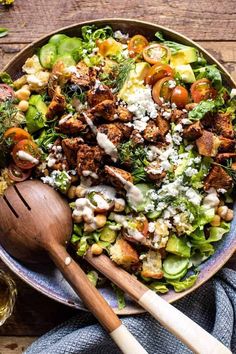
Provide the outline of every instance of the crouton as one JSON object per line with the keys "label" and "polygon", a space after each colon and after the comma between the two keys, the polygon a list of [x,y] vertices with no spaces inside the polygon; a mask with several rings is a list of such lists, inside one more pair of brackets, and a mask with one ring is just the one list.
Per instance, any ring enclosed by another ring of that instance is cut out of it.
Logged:
{"label": "crouton", "polygon": [[73,115],[69,114],[67,115],[62,117],[59,122],[58,126],[60,131],[65,134],[71,134],[71,135],[80,133],[81,131],[85,130],[86,126],[86,125],[78,115],[76,114],[72,116]]}
{"label": "crouton", "polygon": [[220,189],[224,189],[228,190],[228,189],[232,188],[232,183],[233,183],[232,179],[228,174],[221,166],[215,165],[211,168],[211,169],[209,173],[206,177],[204,181],[204,188],[205,190],[209,190],[211,188],[215,188],[216,190]]}
{"label": "crouton", "polygon": [[143,133],[143,136],[146,141],[151,142],[155,142],[159,140],[162,140],[163,138],[160,132],[160,130],[154,122],[155,121],[149,121]]}
{"label": "crouton", "polygon": [[203,133],[203,129],[201,124],[200,121],[198,121],[190,125],[185,128],[184,129],[183,133],[183,137],[188,140],[195,140],[201,137]]}
{"label": "crouton", "polygon": [[75,137],[77,138],[67,138],[62,140],[62,148],[65,155],[68,163],[70,167],[75,168],[77,163],[77,152],[79,148],[79,145],[84,143],[83,139],[79,137]]}
{"label": "crouton", "polygon": [[77,169],[79,176],[87,176],[87,173],[89,173],[89,176],[97,176],[95,175],[99,173],[100,163],[104,155],[103,151],[100,147],[96,146],[90,146],[86,144],[80,144],[79,147],[77,154]]}
{"label": "crouton", "polygon": [[94,115],[96,117],[103,117],[105,120],[110,121],[110,122],[115,120],[115,102],[112,100],[105,100],[99,103],[90,110],[90,113]]}
{"label": "crouton", "polygon": [[131,265],[136,264],[139,262],[139,258],[138,254],[134,248],[125,240],[123,239],[118,239],[115,244],[110,247],[110,256],[113,261],[117,264],[122,266],[125,268],[130,268]]}
{"label": "crouton", "polygon": [[[123,179],[126,181],[133,183],[133,179],[132,175],[128,172],[122,169],[111,166],[105,166],[105,172],[110,182],[114,187],[118,189],[118,190],[123,189],[124,186]],[[121,178],[118,177],[120,176]]]}
{"label": "crouton", "polygon": [[122,132],[116,125],[111,123],[112,124],[103,124],[98,127],[98,130],[99,132],[104,134],[107,135],[108,138],[115,146],[119,144],[123,136]]}
{"label": "crouton", "polygon": [[169,122],[165,119],[163,118],[159,115],[156,119],[156,124],[159,129],[159,131],[162,137],[164,138],[164,137],[168,132],[170,128],[170,126]]}
{"label": "crouton", "polygon": [[223,137],[224,136],[221,136],[219,137],[220,141],[219,152],[234,152],[235,150],[235,140]]}
{"label": "crouton", "polygon": [[216,132],[224,137],[232,139],[234,138],[234,133],[232,121],[232,117],[230,113],[219,113],[215,116],[214,117],[214,127]]}
{"label": "crouton", "polygon": [[196,144],[198,149],[199,154],[205,156],[211,157],[216,156],[218,148],[220,144],[220,141],[218,137],[217,137],[211,132],[204,130],[203,129],[202,136],[196,140]]}
{"label": "crouton", "polygon": [[159,162],[155,161],[153,161],[145,168],[147,175],[147,176],[150,180],[158,182],[162,180],[166,175],[166,172],[161,170]]}
{"label": "crouton", "polygon": [[159,279],[163,278],[164,274],[162,270],[161,271],[162,266],[161,255],[159,251],[157,251],[149,250],[149,251],[146,256],[146,257],[143,261],[141,275],[144,277],[150,278]]}
{"label": "crouton", "polygon": [[93,107],[102,102],[105,100],[109,100],[114,101],[114,97],[109,87],[108,87],[105,85],[101,84],[97,87],[92,89],[87,92],[87,97],[88,103],[90,107]]}
{"label": "crouton", "polygon": [[219,163],[221,163],[229,159],[235,159],[236,157],[236,153],[220,153],[216,155],[215,161]]}
{"label": "crouton", "polygon": [[66,105],[66,100],[64,96],[64,95],[61,94],[61,90],[60,86],[57,86],[51,102],[50,103],[48,107],[48,110],[46,114],[46,118],[49,120],[53,119],[55,116],[60,115],[65,111]]}
{"label": "crouton", "polygon": [[128,122],[132,121],[133,114],[125,107],[119,106],[118,107],[116,110],[116,113],[118,117],[119,120],[123,122]]}

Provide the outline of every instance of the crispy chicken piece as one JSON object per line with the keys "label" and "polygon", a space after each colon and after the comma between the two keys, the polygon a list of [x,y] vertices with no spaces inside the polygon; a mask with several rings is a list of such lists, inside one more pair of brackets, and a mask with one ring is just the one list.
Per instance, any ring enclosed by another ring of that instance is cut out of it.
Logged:
{"label": "crispy chicken piece", "polygon": [[69,134],[77,134],[84,130],[86,128],[86,124],[83,121],[83,120],[76,115],[72,116],[73,115],[69,114],[64,117],[64,115],[59,122],[59,126],[58,124],[59,129],[62,133]]}
{"label": "crispy chicken piece", "polygon": [[224,189],[228,190],[228,189],[232,188],[232,183],[233,183],[232,179],[224,169],[220,166],[215,165],[215,166],[212,167],[209,173],[206,177],[204,181],[204,188],[205,190],[209,190],[211,188],[215,188],[216,190],[220,189]]}
{"label": "crispy chicken piece", "polygon": [[94,88],[88,91],[87,93],[87,97],[88,103],[90,107],[93,107],[102,102],[105,100],[110,100],[115,102],[114,97],[109,87],[105,86],[107,85],[100,84],[97,88]]}
{"label": "crispy chicken piece", "polygon": [[53,119],[56,115],[60,115],[65,111],[66,105],[66,100],[64,96],[64,95],[61,94],[61,90],[60,86],[57,86],[54,93],[53,98],[51,102],[48,107],[48,110],[46,114],[47,119],[49,120]]}
{"label": "crispy chicken piece", "polygon": [[122,133],[124,138],[128,139],[128,137],[129,139],[131,135],[133,130],[133,127],[130,127],[121,122],[115,122],[114,125],[121,130]]}
{"label": "crispy chicken piece", "polygon": [[103,124],[98,127],[98,131],[101,133],[102,133],[106,134],[108,138],[115,146],[119,144],[122,139],[123,135],[121,130],[114,124],[110,123],[112,124]]}
{"label": "crispy chicken piece", "polygon": [[114,121],[116,119],[115,114],[115,102],[112,100],[105,100],[99,103],[90,110],[90,113],[97,117],[102,117],[106,120],[110,122]]}
{"label": "crispy chicken piece", "polygon": [[190,125],[185,128],[184,129],[183,133],[183,137],[188,140],[195,140],[201,137],[203,133],[203,129],[201,124],[200,121],[197,121],[197,122]]}
{"label": "crispy chicken piece", "polygon": [[134,129],[131,134],[130,138],[132,141],[134,145],[139,145],[144,143],[144,140],[142,136],[138,130]]}
{"label": "crispy chicken piece", "polygon": [[166,175],[166,172],[160,170],[160,165],[157,161],[153,161],[145,168],[147,175],[150,180],[158,182],[162,180]]}
{"label": "crispy chicken piece", "polygon": [[71,74],[71,82],[83,88],[88,88],[92,86],[95,82],[96,78],[96,72],[94,68],[90,68],[82,61],[78,63],[76,67],[76,72]]}
{"label": "crispy chicken piece", "polygon": [[234,133],[232,121],[232,117],[230,113],[219,113],[215,116],[214,117],[214,127],[217,133],[218,134],[223,136],[224,137],[232,139],[234,138]]}
{"label": "crispy chicken piece", "polygon": [[80,145],[84,143],[84,141],[83,139],[79,137],[74,137],[76,138],[67,138],[62,140],[62,145],[63,151],[65,155],[69,165],[73,168],[75,168],[77,164],[77,152],[79,148],[79,144]]}
{"label": "crispy chicken piece", "polygon": [[[105,168],[104,169],[107,176],[107,177],[112,185],[119,190],[124,188],[124,184],[122,180],[124,179],[126,181],[133,183],[133,178],[131,174],[131,173],[119,168],[111,166],[105,166]],[[120,176],[121,178],[118,177]]]}
{"label": "crispy chicken piece", "polygon": [[100,166],[101,161],[104,155],[104,153],[102,149],[98,146],[90,146],[86,144],[80,144],[79,147],[77,154],[77,169],[79,176],[87,176],[89,170],[90,176],[92,172],[93,173],[98,174]]}
{"label": "crispy chicken piece", "polygon": [[222,136],[219,137],[220,141],[219,152],[234,152],[235,150],[235,140],[226,138]]}
{"label": "crispy chicken piece", "polygon": [[65,66],[63,62],[61,60],[54,65],[53,66],[52,71],[50,74],[48,84],[48,94],[52,99],[56,89],[57,85],[58,86],[62,87],[68,80],[68,78],[65,74]]}
{"label": "crispy chicken piece", "polygon": [[159,129],[159,131],[162,137],[164,138],[164,137],[168,132],[170,128],[170,126],[169,122],[165,119],[163,118],[159,115],[156,119],[156,124]]}
{"label": "crispy chicken piece", "polygon": [[187,116],[186,112],[181,111],[183,110],[174,109],[173,111],[172,109],[171,116],[171,122],[173,122],[177,124],[181,122],[182,119],[187,117]]}
{"label": "crispy chicken piece", "polygon": [[160,132],[160,130],[153,121],[149,121],[143,133],[143,136],[146,141],[151,142],[155,142],[163,139],[163,137]]}
{"label": "crispy chicken piece", "polygon": [[131,265],[136,264],[139,262],[139,257],[137,252],[136,251],[126,240],[122,239],[118,239],[115,243],[115,244],[110,247],[110,254],[111,258],[115,263],[124,267],[125,268],[130,268]]}
{"label": "crispy chicken piece", "polygon": [[116,110],[116,114],[118,115],[118,119],[123,122],[128,122],[132,121],[133,115],[127,108],[122,106],[118,106]]}
{"label": "crispy chicken piece", "polygon": [[148,278],[160,279],[163,278],[164,272],[161,270],[162,266],[161,256],[160,252],[151,250],[148,251],[147,256],[143,261],[141,275]]}
{"label": "crispy chicken piece", "polygon": [[236,153],[219,153],[218,155],[217,153],[215,160],[217,161],[215,162],[221,163],[225,161],[226,160],[231,159],[235,159],[236,157]]}
{"label": "crispy chicken piece", "polygon": [[216,156],[218,148],[220,144],[220,141],[218,137],[217,137],[211,132],[204,130],[203,129],[202,136],[196,140],[196,144],[198,149],[199,154],[205,156],[211,157]]}

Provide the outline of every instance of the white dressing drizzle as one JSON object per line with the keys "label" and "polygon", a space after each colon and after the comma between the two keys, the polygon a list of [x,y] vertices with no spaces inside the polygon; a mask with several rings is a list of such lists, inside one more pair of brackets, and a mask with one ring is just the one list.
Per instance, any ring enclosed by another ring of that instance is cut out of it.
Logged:
{"label": "white dressing drizzle", "polygon": [[22,160],[30,162],[34,164],[38,164],[39,162],[39,160],[33,157],[33,156],[26,152],[22,150],[19,150],[17,153],[18,158]]}

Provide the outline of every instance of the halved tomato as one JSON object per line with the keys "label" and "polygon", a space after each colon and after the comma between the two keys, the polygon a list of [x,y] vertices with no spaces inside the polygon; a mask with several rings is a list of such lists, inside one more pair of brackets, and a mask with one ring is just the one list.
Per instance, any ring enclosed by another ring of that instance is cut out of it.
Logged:
{"label": "halved tomato", "polygon": [[171,103],[175,103],[178,109],[179,108],[184,108],[187,103],[188,105],[189,99],[189,95],[187,90],[185,87],[178,85],[173,90],[171,97]]}
{"label": "halved tomato", "polygon": [[10,179],[17,182],[21,182],[24,181],[30,177],[31,173],[31,169],[25,170],[20,169],[20,168],[13,163],[11,163],[8,167],[8,174]]}
{"label": "halved tomato", "polygon": [[211,85],[211,84],[210,80],[209,80],[205,78],[198,80],[192,84],[190,90],[192,98],[195,103],[199,103],[200,101],[209,99],[213,99],[216,97],[217,93],[217,92]]}
{"label": "halved tomato", "polygon": [[148,41],[144,36],[140,35],[134,35],[130,40],[128,44],[128,48],[129,54],[130,57],[134,57],[139,54],[142,53],[143,49],[148,45]]}
{"label": "halved tomato", "polygon": [[20,140],[27,139],[31,139],[31,137],[29,133],[23,129],[15,127],[13,127],[8,129],[7,129],[5,133],[4,134],[4,138],[7,139],[11,140],[13,144],[15,144],[19,142]]}
{"label": "halved tomato", "polygon": [[151,64],[155,64],[159,62],[164,63],[168,63],[171,55],[170,49],[164,45],[155,43],[149,45],[145,48],[143,50],[143,54],[144,60]]}
{"label": "halved tomato", "polygon": [[155,65],[151,67],[147,73],[145,80],[145,83],[149,85],[153,85],[159,80],[165,77],[170,77],[174,75],[173,70],[169,65],[159,62],[155,64]]}
{"label": "halved tomato", "polygon": [[14,147],[12,153],[13,159],[16,165],[22,169],[30,169],[36,166],[39,162],[40,156],[40,152],[37,145],[31,140],[27,139],[26,139],[19,141]]}
{"label": "halved tomato", "polygon": [[157,81],[153,87],[152,92],[153,99],[157,104],[161,106],[163,103],[168,102],[171,100],[172,93],[175,86],[175,81],[173,77],[165,77],[158,81]]}
{"label": "halved tomato", "polygon": [[5,84],[0,84],[0,102],[1,102],[14,98],[15,94],[14,95],[14,91],[9,85]]}

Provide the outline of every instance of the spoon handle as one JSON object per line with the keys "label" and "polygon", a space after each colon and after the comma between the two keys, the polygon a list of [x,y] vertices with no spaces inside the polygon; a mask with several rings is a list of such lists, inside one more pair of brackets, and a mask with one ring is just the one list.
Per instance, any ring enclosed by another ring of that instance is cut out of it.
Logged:
{"label": "spoon handle", "polygon": [[152,291],[123,269],[115,265],[108,257],[103,254],[99,256],[93,256],[89,249],[85,257],[84,257],[92,266],[103,274],[132,297],[133,299],[156,319],[168,330],[177,337],[195,353],[202,354],[229,354],[232,352],[215,338],[176,308],[164,300],[154,292]]}
{"label": "spoon handle", "polygon": [[132,353],[139,354],[148,354],[144,348],[141,345],[122,323],[118,317],[99,292],[89,280],[86,275],[80,267],[69,255],[63,246],[57,244],[55,245],[50,245],[49,253],[51,258],[78,295],[82,300],[86,306],[98,320],[124,354],[128,354]]}

